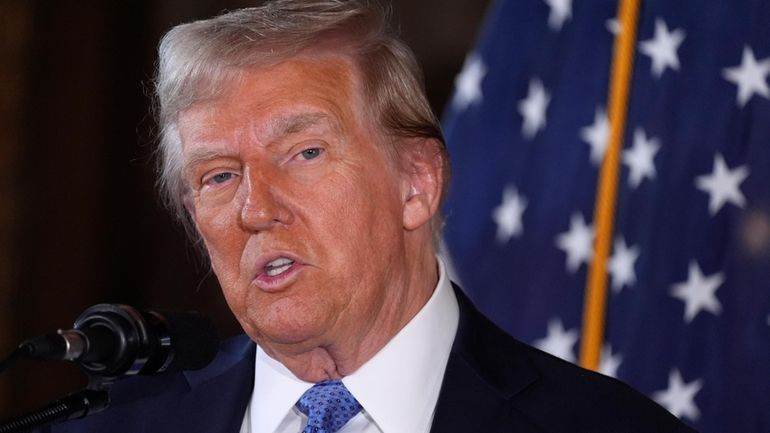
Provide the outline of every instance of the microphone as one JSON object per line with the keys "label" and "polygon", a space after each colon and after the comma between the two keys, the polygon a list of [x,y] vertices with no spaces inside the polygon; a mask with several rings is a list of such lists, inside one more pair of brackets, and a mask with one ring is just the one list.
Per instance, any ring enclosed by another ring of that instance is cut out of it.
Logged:
{"label": "microphone", "polygon": [[130,306],[119,304],[99,304],[86,309],[76,320],[72,329],[45,335],[25,341],[20,347],[26,349],[27,356],[38,359],[77,361],[86,374],[103,378],[109,381],[128,375],[151,375],[175,371],[200,369],[209,364],[215,357],[218,346],[218,337],[212,323],[202,314],[195,312],[168,314],[152,311],[140,311]]}

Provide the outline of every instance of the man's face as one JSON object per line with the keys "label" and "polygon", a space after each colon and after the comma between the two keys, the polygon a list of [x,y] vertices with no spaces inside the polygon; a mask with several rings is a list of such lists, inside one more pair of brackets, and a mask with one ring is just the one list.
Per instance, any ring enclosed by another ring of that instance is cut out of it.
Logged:
{"label": "man's face", "polygon": [[355,73],[348,62],[338,57],[309,58],[301,56],[265,69],[249,71],[218,100],[199,104],[181,114],[179,124],[185,168],[184,175],[192,190],[189,206],[229,305],[246,332],[269,351],[289,347],[297,351],[356,339],[372,329],[389,313],[382,310],[404,304],[402,287],[408,284],[403,218],[409,183],[381,148],[372,122],[366,118]]}

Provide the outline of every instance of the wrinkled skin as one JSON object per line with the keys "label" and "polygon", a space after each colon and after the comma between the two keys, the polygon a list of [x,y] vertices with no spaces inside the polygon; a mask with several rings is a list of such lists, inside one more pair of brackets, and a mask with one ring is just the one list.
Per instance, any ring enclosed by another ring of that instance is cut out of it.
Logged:
{"label": "wrinkled skin", "polygon": [[305,381],[336,379],[352,373],[385,345],[425,304],[438,280],[429,222],[437,210],[441,186],[441,162],[433,150],[439,143],[423,139],[402,139],[400,148],[412,148],[396,162],[382,147],[394,145],[367,116],[357,73],[349,60],[335,55],[302,55],[266,68],[249,70],[218,99],[201,103],[181,113],[178,124],[183,147],[184,177],[191,191],[186,204],[206,247],[227,302],[246,333],[267,352]]}

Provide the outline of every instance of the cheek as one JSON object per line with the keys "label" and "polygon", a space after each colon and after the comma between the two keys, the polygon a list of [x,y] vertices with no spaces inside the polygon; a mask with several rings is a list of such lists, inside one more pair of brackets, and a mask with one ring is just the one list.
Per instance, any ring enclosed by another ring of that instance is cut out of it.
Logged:
{"label": "cheek", "polygon": [[237,222],[237,214],[233,208],[209,208],[203,206],[196,208],[195,223],[206,247],[213,269],[224,289],[238,277],[238,265],[246,240],[239,232]]}
{"label": "cheek", "polygon": [[[363,248],[369,246],[362,242],[371,241],[378,235],[377,227],[387,224],[391,218],[394,211],[394,202],[392,194],[388,194],[386,185],[368,180],[356,174],[350,175],[340,174],[332,185],[327,189],[328,193],[316,207],[316,216],[326,222],[327,236],[343,241],[358,243],[352,247]],[[360,171],[365,177],[366,171]]]}
{"label": "cheek", "polygon": [[328,190],[335,193],[326,196],[324,201],[318,204],[319,211],[315,216],[316,225],[315,231],[319,234],[330,253],[336,256],[336,267],[340,274],[349,278],[363,278],[361,286],[371,282],[372,274],[381,273],[382,269],[398,252],[403,233],[401,225],[401,209],[398,190],[392,179],[377,175],[375,170],[361,170],[356,173],[338,176],[336,185]]}
{"label": "cheek", "polygon": [[210,206],[196,205],[194,219],[196,227],[204,240],[209,251],[213,248],[218,251],[222,249],[221,247],[230,243],[230,239],[235,233],[235,229],[237,226],[237,214],[234,206]]}

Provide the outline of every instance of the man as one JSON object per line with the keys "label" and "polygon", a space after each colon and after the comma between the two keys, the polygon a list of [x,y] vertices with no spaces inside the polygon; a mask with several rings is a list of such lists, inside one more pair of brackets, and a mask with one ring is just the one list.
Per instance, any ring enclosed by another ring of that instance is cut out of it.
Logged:
{"label": "man", "polygon": [[513,340],[480,315],[458,289],[450,284],[435,247],[441,221],[438,212],[448,179],[448,161],[439,126],[423,94],[419,69],[410,51],[390,33],[383,11],[358,1],[326,0],[277,0],[266,5],[176,27],[162,39],[157,84],[161,128],[161,184],[171,206],[191,228],[191,234],[202,243],[230,307],[247,335],[226,343],[215,361],[202,371],[122,381],[114,386],[112,409],[84,420],[58,426],[52,431],[147,432],[441,432],[681,432],[690,431],[658,406],[616,381],[580,369]]}

